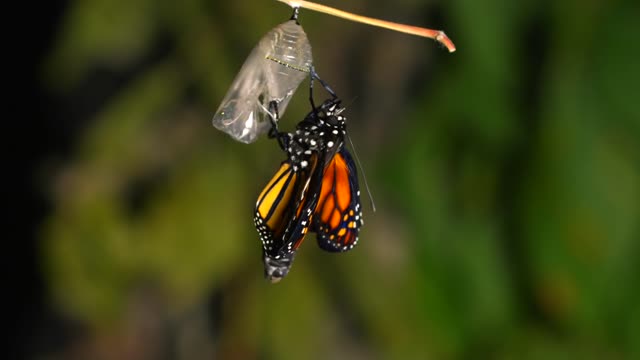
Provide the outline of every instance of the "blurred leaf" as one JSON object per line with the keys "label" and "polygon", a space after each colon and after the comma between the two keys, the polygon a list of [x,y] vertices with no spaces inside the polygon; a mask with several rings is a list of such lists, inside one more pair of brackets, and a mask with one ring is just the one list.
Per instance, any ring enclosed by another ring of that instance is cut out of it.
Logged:
{"label": "blurred leaf", "polygon": [[145,53],[153,43],[153,36],[155,31],[154,2],[147,0],[78,0],[73,2],[69,10],[65,15],[57,44],[47,67],[47,76],[51,85],[67,90],[75,86],[86,76],[91,65],[96,64],[109,68],[119,68],[130,64]]}

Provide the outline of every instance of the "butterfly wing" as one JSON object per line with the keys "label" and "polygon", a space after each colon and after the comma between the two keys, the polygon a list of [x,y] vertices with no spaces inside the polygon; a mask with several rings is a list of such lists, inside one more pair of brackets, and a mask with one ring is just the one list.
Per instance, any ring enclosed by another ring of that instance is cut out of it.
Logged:
{"label": "butterfly wing", "polygon": [[313,216],[313,229],[317,234],[318,245],[324,250],[331,252],[342,252],[350,250],[357,243],[359,230],[363,223],[360,201],[360,194],[356,167],[348,151],[343,146],[331,159],[324,168],[320,193],[317,206]]}
{"label": "butterfly wing", "polygon": [[288,273],[296,251],[304,239],[311,221],[311,217],[316,204],[322,177],[317,154],[313,154],[309,159],[309,166],[304,167],[296,166],[289,160],[284,161],[280,168],[258,197],[255,214],[254,221],[263,245],[265,275],[273,282],[278,281]]}
{"label": "butterfly wing", "polygon": [[257,200],[254,221],[257,228],[265,250],[271,250],[278,245],[274,240],[281,238],[284,233],[289,217],[290,209],[294,202],[297,195],[300,191],[300,180],[304,175],[294,171],[291,162],[287,160],[282,163],[279,169],[263,190]]}

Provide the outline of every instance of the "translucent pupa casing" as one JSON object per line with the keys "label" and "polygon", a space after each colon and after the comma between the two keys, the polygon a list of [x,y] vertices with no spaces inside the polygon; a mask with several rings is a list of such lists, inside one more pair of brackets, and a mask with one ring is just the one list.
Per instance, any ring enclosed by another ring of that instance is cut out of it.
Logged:
{"label": "translucent pupa casing", "polygon": [[254,141],[262,134],[267,132],[271,126],[269,117],[270,103],[274,100],[277,104],[278,115],[282,116],[294,92],[309,72],[312,65],[312,53],[309,41],[302,27],[292,19],[277,26],[267,33],[254,48],[246,60],[236,77],[213,118],[212,122],[215,127],[227,133],[239,142],[250,143]]}

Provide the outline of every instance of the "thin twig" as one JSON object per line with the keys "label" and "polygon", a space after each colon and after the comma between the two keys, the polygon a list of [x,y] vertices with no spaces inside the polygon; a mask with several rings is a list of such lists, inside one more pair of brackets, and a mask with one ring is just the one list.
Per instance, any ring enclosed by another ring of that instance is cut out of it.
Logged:
{"label": "thin twig", "polygon": [[447,48],[449,52],[454,52],[456,47],[443,31],[396,23],[355,14],[308,1],[300,0],[276,0],[285,3],[294,8],[303,8],[331,15],[353,21],[363,23],[396,31],[433,39],[441,43]]}

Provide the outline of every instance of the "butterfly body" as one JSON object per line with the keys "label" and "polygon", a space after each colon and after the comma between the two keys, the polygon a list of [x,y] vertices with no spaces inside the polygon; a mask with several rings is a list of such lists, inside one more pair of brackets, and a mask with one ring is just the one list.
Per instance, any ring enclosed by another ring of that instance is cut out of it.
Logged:
{"label": "butterfly body", "polygon": [[362,223],[357,173],[354,163],[345,147],[346,120],[341,114],[344,110],[337,97],[326,101],[320,106],[309,113],[298,125],[293,133],[275,132],[280,144],[288,157],[281,165],[280,169],[265,188],[258,198],[254,221],[262,241],[265,276],[273,282],[278,281],[287,274],[297,250],[309,230],[317,233],[318,244],[322,249],[333,252],[347,251],[357,243],[359,229]]}

